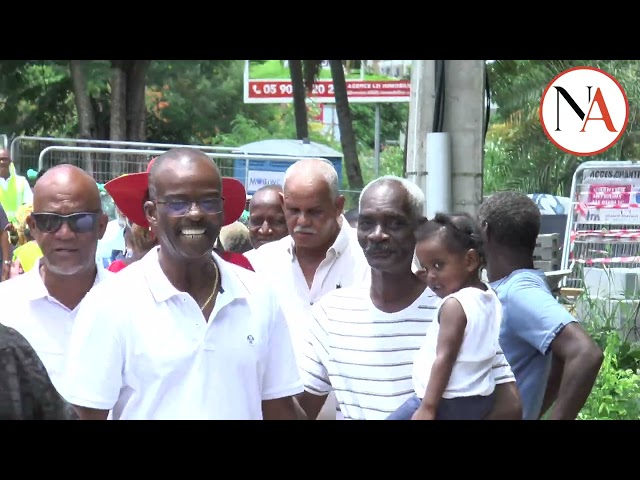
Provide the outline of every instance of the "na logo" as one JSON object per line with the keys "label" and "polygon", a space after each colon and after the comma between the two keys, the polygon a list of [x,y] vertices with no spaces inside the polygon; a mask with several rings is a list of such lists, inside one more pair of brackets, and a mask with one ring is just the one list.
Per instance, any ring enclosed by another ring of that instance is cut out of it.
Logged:
{"label": "na logo", "polygon": [[539,113],[543,131],[553,144],[566,153],[579,156],[589,156],[601,153],[609,149],[621,138],[628,124],[629,112],[629,103],[623,87],[611,74],[594,67],[574,67],[559,74],[548,84],[542,95]]}

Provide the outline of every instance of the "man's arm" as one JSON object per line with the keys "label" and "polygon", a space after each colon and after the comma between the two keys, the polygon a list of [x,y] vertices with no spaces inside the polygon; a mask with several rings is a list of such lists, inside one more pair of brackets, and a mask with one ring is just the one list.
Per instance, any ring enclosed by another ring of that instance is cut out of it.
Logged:
{"label": "man's arm", "polygon": [[74,407],[78,415],[80,420],[107,420],[108,418],[109,410],[102,410],[83,407],[75,406]]}
{"label": "man's arm", "polygon": [[293,396],[290,396],[280,398],[271,400],[266,400],[262,402],[263,420],[295,420],[299,419],[298,410]]}
{"label": "man's arm", "polygon": [[118,304],[105,303],[103,299],[113,297],[104,282],[93,288],[84,298],[73,326],[67,352],[66,368],[63,388],[61,392],[67,401],[73,404],[81,420],[107,419],[108,413],[117,402],[123,382],[122,375],[124,364],[125,341],[121,333],[123,318],[122,312],[117,310]]}
{"label": "man's arm", "polygon": [[540,416],[541,419],[556,400],[558,395],[562,374],[564,367],[564,363],[557,355],[552,355],[552,361],[542,406]]}
{"label": "man's arm", "polygon": [[522,420],[523,416],[522,403],[518,389],[514,380],[507,383],[497,384],[495,390],[495,397],[493,409],[485,419],[488,420]]}
{"label": "man's arm", "polygon": [[[555,406],[551,412],[550,419],[575,419],[590,393],[603,360],[603,353],[578,322],[549,292],[546,284],[538,284],[532,279],[523,278],[522,282],[511,287],[508,299],[509,307],[514,313],[511,328],[522,339],[538,350],[543,356],[550,353],[562,363],[562,368]],[[548,405],[553,402],[553,391],[555,387],[553,383],[549,386],[545,385],[545,396]]]}
{"label": "man's arm", "polygon": [[298,395],[296,399],[306,419],[311,420],[316,420],[326,401],[329,393],[312,393],[309,391],[310,387],[305,385],[305,391]]}
{"label": "man's arm", "polygon": [[293,420],[298,419],[298,413],[293,396],[300,393],[303,389],[290,332],[284,315],[272,291],[267,289],[263,298],[271,305],[271,322],[269,326],[268,352],[262,385],[262,411],[264,420]]}
{"label": "man's arm", "polygon": [[554,420],[574,420],[586,402],[595,382],[603,361],[603,352],[588,335],[580,324],[575,322],[566,325],[551,343],[551,350],[553,354],[563,365],[555,405],[551,412],[549,419]]}
{"label": "man's arm", "polygon": [[326,366],[323,361],[323,357],[326,357],[326,349],[320,338],[326,338],[322,329],[316,328],[319,323],[327,320],[324,310],[317,304],[312,309],[312,316],[309,322],[305,337],[302,341],[300,359],[300,372],[304,385],[305,391],[296,397],[297,402],[308,420],[317,420],[318,416],[325,404],[332,387]]}

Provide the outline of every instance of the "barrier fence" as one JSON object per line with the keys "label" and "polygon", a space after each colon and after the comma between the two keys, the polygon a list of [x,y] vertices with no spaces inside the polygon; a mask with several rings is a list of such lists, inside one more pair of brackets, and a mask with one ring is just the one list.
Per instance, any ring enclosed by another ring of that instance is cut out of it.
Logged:
{"label": "barrier fence", "polygon": [[240,150],[234,147],[199,145],[122,141],[83,139],[52,137],[25,136],[18,136],[11,141],[10,148],[10,153],[17,170],[23,174],[30,169],[39,169],[39,156],[43,149],[52,146],[95,147],[103,148],[110,147],[141,149],[167,149],[181,147],[186,147],[197,148],[206,152],[235,152]]}

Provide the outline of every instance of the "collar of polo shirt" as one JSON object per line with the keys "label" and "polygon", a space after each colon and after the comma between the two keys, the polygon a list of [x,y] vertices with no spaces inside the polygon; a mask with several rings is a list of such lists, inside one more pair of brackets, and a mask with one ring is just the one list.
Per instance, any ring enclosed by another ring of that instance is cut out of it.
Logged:
{"label": "collar of polo shirt", "polygon": [[[49,295],[40,275],[40,271],[41,259],[37,259],[30,271],[23,274],[30,284],[28,295],[28,300],[36,300],[48,297]],[[112,273],[104,269],[100,264],[96,263],[97,273],[94,285],[95,285],[102,281],[110,275],[112,275]]]}
{"label": "collar of polo shirt", "polygon": [[[163,302],[174,296],[184,294],[173,286],[164,273],[161,268],[158,259],[158,252],[160,247],[156,246],[139,261],[144,263],[145,276],[150,290],[156,302]],[[241,276],[236,273],[233,265],[225,261],[216,253],[212,251],[212,255],[215,260],[220,272],[220,294],[231,293],[227,297],[229,300],[233,298],[247,298],[250,294],[247,286],[242,280]],[[253,272],[247,270],[248,274]]]}

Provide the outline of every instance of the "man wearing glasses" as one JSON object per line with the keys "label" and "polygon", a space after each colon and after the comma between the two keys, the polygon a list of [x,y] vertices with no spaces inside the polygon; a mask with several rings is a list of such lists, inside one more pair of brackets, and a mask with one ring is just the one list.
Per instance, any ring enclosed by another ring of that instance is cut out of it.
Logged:
{"label": "man wearing glasses", "polygon": [[102,211],[99,192],[94,179],[82,170],[72,165],[65,164],[49,169],[39,180],[34,188],[34,209],[28,221],[30,231],[42,250],[43,255],[30,271],[11,280],[0,284],[0,304],[4,306],[0,318],[2,323],[17,330],[32,346],[42,361],[56,389],[60,392],[69,337],[79,306],[91,288],[110,274],[97,266],[95,259],[98,239],[104,234],[108,218]]}
{"label": "man wearing glasses", "polygon": [[[139,184],[137,193],[127,190],[142,199],[148,187],[149,201],[135,205],[113,198],[124,214],[136,224],[147,221],[160,244],[145,256],[94,289],[83,304],[71,337],[63,396],[76,407],[81,419],[107,419],[110,410],[116,419],[297,419],[293,395],[303,391],[286,322],[275,297],[256,273],[223,260],[213,249],[225,216],[234,214],[226,205],[243,208],[244,196],[235,197],[222,180],[217,165],[201,151],[188,148],[171,149],[157,158],[147,173],[136,174],[131,181]],[[118,298],[118,303],[104,303],[103,298]]]}

